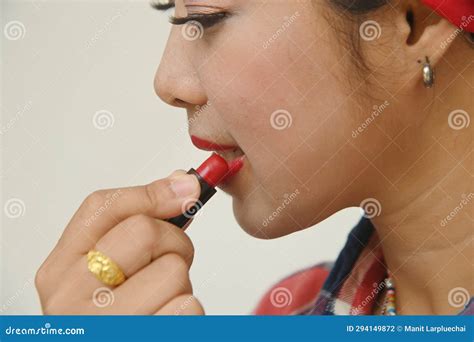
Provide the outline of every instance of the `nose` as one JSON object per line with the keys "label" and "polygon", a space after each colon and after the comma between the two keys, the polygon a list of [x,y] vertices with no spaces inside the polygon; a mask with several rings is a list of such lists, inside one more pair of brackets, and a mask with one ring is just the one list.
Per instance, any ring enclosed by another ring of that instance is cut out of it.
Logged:
{"label": "nose", "polygon": [[193,49],[192,42],[186,41],[179,32],[173,29],[170,36],[161,61],[155,76],[154,83],[154,88],[157,95],[165,102],[173,106],[187,108],[205,105],[208,100],[192,57]]}

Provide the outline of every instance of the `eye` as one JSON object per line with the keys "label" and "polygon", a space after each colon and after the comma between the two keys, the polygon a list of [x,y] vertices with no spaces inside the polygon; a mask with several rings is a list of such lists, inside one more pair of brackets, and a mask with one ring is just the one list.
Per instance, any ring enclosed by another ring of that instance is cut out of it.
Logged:
{"label": "eye", "polygon": [[[174,25],[183,25],[189,22],[193,21],[197,22],[201,25],[203,29],[212,27],[222,21],[226,18],[230,16],[230,13],[222,10],[218,10],[215,6],[211,8],[206,8],[203,13],[199,13],[196,9],[196,12],[188,14],[186,17],[176,17],[172,15],[169,18],[169,22]],[[170,0],[155,0],[150,2],[151,7],[157,10],[167,12],[175,7],[174,1]],[[200,8],[204,6],[189,6],[188,9],[193,8]]]}
{"label": "eye", "polygon": [[174,25],[182,25],[187,23],[191,21],[196,21],[201,24],[203,28],[209,28],[217,24],[227,18],[229,14],[226,12],[217,12],[213,13],[194,13],[189,15],[185,17],[177,17],[171,16],[169,19],[170,23]]}

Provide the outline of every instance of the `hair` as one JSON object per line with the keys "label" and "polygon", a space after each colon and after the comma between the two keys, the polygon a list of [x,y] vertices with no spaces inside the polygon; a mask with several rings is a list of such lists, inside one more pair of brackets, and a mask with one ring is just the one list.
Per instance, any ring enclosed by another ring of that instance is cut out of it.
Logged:
{"label": "hair", "polygon": [[[354,23],[354,21],[358,22],[363,15],[380,9],[389,4],[391,0],[329,0],[332,7],[344,15],[344,19],[351,19]],[[360,57],[359,46],[360,41],[358,35],[353,35],[350,38],[350,42],[354,50]],[[468,32],[463,32],[463,34],[472,49],[474,46],[474,33]],[[407,14],[407,21],[412,24],[413,21],[413,14],[410,10]],[[367,68],[365,64],[360,65]]]}
{"label": "hair", "polygon": [[[326,20],[335,32],[338,39],[341,40],[343,46],[349,49],[351,57],[351,64],[356,68],[352,69],[359,75],[359,80],[364,79],[367,86],[371,85],[366,76],[372,69],[367,58],[364,54],[365,50],[361,48],[362,38],[359,29],[365,20],[373,20],[384,14],[384,10],[390,6],[391,0],[327,0],[328,6],[328,10],[323,12],[326,18]],[[474,33],[466,32],[460,30],[471,48],[474,48]],[[414,22],[414,14],[409,8],[406,15],[407,22],[412,26]],[[366,97],[371,98],[370,92],[366,92]],[[384,73],[386,70],[380,69],[377,73]],[[385,44],[381,40],[379,44]]]}
{"label": "hair", "polygon": [[374,0],[370,1],[364,0],[332,0],[332,3],[336,6],[345,10],[353,14],[357,14],[366,13],[379,8],[387,4],[390,0]]}

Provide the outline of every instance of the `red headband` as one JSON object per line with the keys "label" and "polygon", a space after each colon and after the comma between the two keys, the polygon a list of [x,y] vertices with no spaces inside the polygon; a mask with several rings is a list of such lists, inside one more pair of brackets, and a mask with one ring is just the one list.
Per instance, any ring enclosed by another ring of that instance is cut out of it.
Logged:
{"label": "red headband", "polygon": [[441,16],[445,18],[462,30],[470,32],[474,32],[474,0],[422,0],[424,4],[430,7]]}

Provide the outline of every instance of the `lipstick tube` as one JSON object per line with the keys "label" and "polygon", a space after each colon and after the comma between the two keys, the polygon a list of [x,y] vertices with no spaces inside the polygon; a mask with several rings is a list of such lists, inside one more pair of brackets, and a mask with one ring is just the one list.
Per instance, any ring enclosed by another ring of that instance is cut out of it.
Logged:
{"label": "lipstick tube", "polygon": [[229,166],[225,159],[214,153],[199,166],[197,170],[191,168],[187,173],[196,176],[200,185],[200,193],[199,197],[195,202],[195,203],[188,208],[183,208],[184,212],[180,215],[166,220],[180,228],[184,228],[187,224],[213,195],[217,192],[215,188],[229,173]]}

